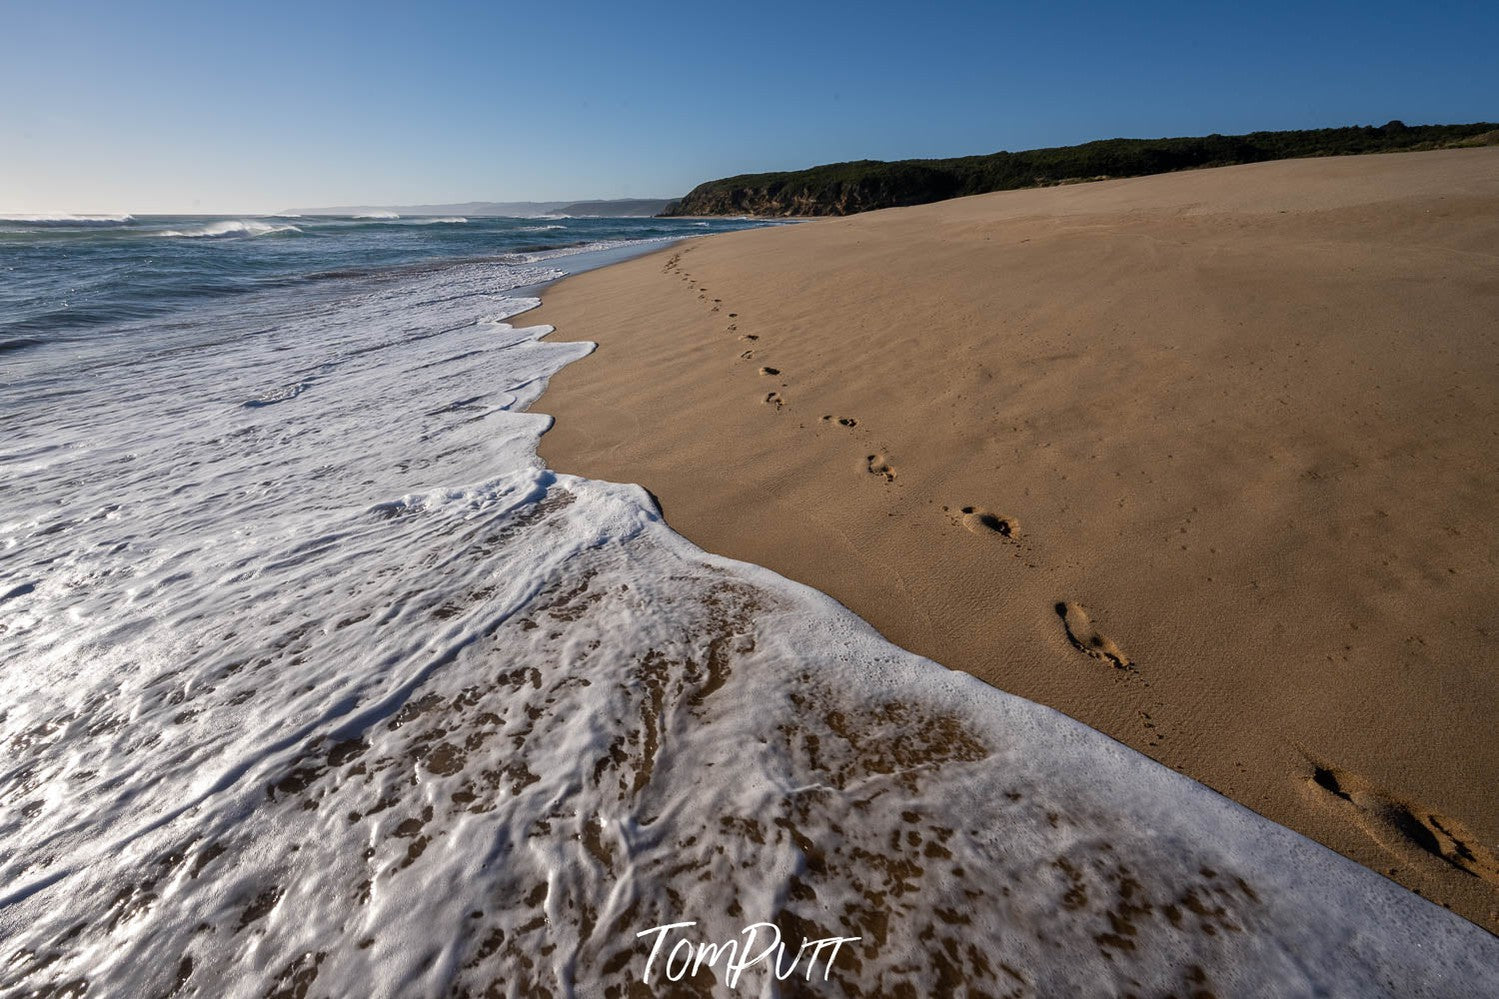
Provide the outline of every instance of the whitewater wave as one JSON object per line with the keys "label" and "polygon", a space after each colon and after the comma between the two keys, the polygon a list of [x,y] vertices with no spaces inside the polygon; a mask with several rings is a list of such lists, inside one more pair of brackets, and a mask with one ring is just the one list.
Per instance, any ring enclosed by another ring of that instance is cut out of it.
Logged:
{"label": "whitewater wave", "polygon": [[634,239],[582,241],[550,247],[540,246],[515,250],[520,262],[533,263],[567,257],[586,252],[620,250],[630,247],[644,247],[653,244],[666,244],[678,237],[665,236]]}
{"label": "whitewater wave", "polygon": [[556,230],[564,230],[568,227],[562,225],[555,224],[551,225],[522,227],[519,231],[526,232],[536,232]]}
{"label": "whitewater wave", "polygon": [[163,231],[158,235],[169,238],[247,238],[284,233],[300,233],[302,229],[293,225],[280,225],[250,220],[235,220],[210,223],[193,229]]}
{"label": "whitewater wave", "polygon": [[469,221],[466,217],[440,217],[411,220],[412,224],[417,225],[452,224],[464,224]]}
{"label": "whitewater wave", "polygon": [[351,218],[365,220],[393,220],[401,218],[399,214],[391,212],[371,212],[367,213],[354,214]]}
{"label": "whitewater wave", "polygon": [[112,225],[124,224],[133,221],[133,216],[126,214],[111,214],[83,215],[63,213],[49,213],[35,214],[20,213],[0,215],[0,223],[8,222],[23,223],[32,225],[81,226]]}

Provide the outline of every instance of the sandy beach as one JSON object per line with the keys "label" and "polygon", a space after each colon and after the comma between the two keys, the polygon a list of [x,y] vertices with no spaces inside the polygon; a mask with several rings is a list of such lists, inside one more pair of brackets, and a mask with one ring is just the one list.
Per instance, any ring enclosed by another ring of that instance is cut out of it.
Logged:
{"label": "sandy beach", "polygon": [[558,471],[646,486],[675,530],[709,551],[760,564],[832,595],[901,646],[1069,715],[1497,932],[1499,928],[1499,737],[1495,499],[1499,476],[1499,148],[1270,163],[990,195],[695,240],[556,284],[524,322],[555,325],[554,340],[597,340],[598,351],[557,373],[536,408],[556,418],[540,453]]}

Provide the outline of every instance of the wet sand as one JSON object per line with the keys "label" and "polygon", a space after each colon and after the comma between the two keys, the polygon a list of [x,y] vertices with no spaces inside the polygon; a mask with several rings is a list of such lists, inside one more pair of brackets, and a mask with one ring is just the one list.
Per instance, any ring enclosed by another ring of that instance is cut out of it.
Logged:
{"label": "wet sand", "polygon": [[1495,510],[1499,478],[1499,148],[1282,162],[986,196],[708,238],[560,282],[525,322],[554,324],[553,339],[598,341],[599,351],[559,372],[536,408],[557,418],[540,451],[554,469],[650,488],[674,528],[705,549],[766,566],[833,595],[902,646],[1057,709],[1495,930],[1499,930],[1499,675]]}

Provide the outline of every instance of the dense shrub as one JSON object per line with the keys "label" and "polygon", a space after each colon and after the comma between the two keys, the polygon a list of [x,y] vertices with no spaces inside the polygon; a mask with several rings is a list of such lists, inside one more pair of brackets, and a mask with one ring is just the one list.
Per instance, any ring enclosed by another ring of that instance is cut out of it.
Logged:
{"label": "dense shrub", "polygon": [[662,213],[668,215],[755,214],[764,215],[842,215],[879,208],[925,203],[958,196],[1111,177],[1129,177],[1187,169],[1295,158],[1429,149],[1499,143],[1499,125],[1491,123],[1415,126],[1393,120],[1385,125],[1160,139],[1108,139],[1072,146],[946,159],[886,162],[866,160],[825,165],[798,171],[742,175],[703,183]]}

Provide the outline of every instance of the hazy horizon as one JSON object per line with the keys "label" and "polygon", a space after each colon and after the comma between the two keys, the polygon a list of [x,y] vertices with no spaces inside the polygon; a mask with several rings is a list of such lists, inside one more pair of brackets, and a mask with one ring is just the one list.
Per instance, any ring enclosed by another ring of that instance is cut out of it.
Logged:
{"label": "hazy horizon", "polygon": [[[229,216],[272,217],[296,214],[335,216],[367,211],[430,212],[436,214],[449,214],[464,208],[477,215],[476,208],[531,207],[555,206],[559,208],[590,204],[611,204],[630,201],[669,202],[681,196],[617,199],[583,198],[537,200],[527,199],[497,200],[467,199],[463,201],[414,204],[357,204],[304,206],[287,205],[275,210],[187,211],[158,211],[52,209],[44,211],[6,211],[0,208],[0,218],[22,219],[32,217],[42,220],[51,218],[130,217],[214,217]],[[502,212],[494,217],[506,217]]]}
{"label": "hazy horizon", "polygon": [[[1063,145],[1103,138],[1196,135],[1405,121],[1411,124],[1491,120],[1499,57],[1487,40],[1499,33],[1499,11],[1466,5],[1333,4],[1311,11],[1286,3],[1231,11],[1183,7],[1152,19],[1099,3],[1060,12],[952,2],[917,19],[895,3],[816,7],[762,3],[752,15],[696,5],[583,3],[562,12],[447,1],[418,11],[393,3],[300,5],[276,2],[229,10],[166,0],[123,7],[87,0],[78,4],[3,8],[0,32],[20,41],[0,67],[0,83],[29,97],[1,108],[0,213],[267,214],[303,205],[397,205],[670,197],[716,177],[850,160],[930,158]],[[754,26],[776,26],[763,41]]]}
{"label": "hazy horizon", "polygon": [[[379,205],[313,206],[309,207],[287,206],[277,210],[173,211],[152,211],[73,209],[56,209],[41,211],[8,211],[0,208],[0,218],[23,220],[28,217],[44,220],[75,218],[85,219],[95,217],[169,218],[266,217],[291,217],[295,214],[322,215],[333,217],[347,213],[336,209],[347,209],[352,212],[409,210],[424,209],[438,214],[441,210],[460,203],[433,203],[424,205]],[[568,204],[579,204],[597,200],[633,200],[670,201],[675,199],[668,198],[594,199],[565,199]],[[529,203],[524,201],[491,202],[471,201],[471,204],[515,205]],[[560,204],[564,199],[556,199],[551,201],[528,202],[540,205]],[[510,217],[501,214],[492,217]]]}

